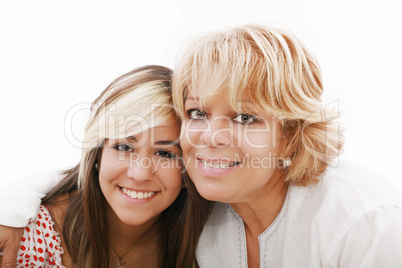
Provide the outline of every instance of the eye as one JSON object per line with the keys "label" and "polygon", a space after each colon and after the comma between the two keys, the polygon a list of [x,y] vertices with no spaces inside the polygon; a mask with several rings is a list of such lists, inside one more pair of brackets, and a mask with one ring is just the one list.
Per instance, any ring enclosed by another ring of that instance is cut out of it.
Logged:
{"label": "eye", "polygon": [[258,122],[257,118],[254,116],[247,114],[238,114],[240,115],[236,115],[232,120],[233,120],[239,123],[244,124],[248,124],[256,122]]}
{"label": "eye", "polygon": [[122,152],[132,152],[134,151],[133,148],[132,149],[129,145],[125,144],[117,144],[112,147],[117,151]]}
{"label": "eye", "polygon": [[206,115],[197,108],[192,108],[194,109],[189,109],[187,112],[188,118],[197,120],[201,119],[205,119],[206,117]]}
{"label": "eye", "polygon": [[173,159],[177,157],[177,155],[170,151],[164,150],[162,150],[157,152],[154,154],[161,156],[163,158],[168,158]]}

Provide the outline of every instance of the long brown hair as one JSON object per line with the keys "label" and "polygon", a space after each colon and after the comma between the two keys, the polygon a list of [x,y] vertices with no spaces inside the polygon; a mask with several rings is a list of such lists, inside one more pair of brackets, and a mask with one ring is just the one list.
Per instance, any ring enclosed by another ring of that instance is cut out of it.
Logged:
{"label": "long brown hair", "polygon": [[[183,215],[186,218],[179,224],[183,224],[183,230],[181,238],[182,242],[181,247],[185,246],[188,248],[179,250],[177,257],[178,263],[186,264],[186,266],[180,266],[183,267],[193,267],[194,263],[192,260],[196,260],[196,253],[196,249],[201,233],[206,222],[212,210],[214,202],[204,199],[198,192],[194,184],[191,180],[186,171],[183,176],[183,178],[185,185],[187,189],[188,195],[187,199],[185,203],[185,211]],[[197,262],[195,261],[195,264],[198,268]]]}
{"label": "long brown hair", "polygon": [[[80,164],[64,173],[66,177],[41,201],[46,204],[58,203],[61,196],[69,194],[68,200],[69,204],[65,214],[62,231],[66,247],[74,263],[79,267],[108,267],[111,257],[109,253],[110,249],[107,233],[109,229],[106,210],[107,202],[99,186],[98,172],[94,164],[100,162],[104,138],[102,142],[96,141],[93,147],[85,150]],[[183,188],[177,198],[159,217],[160,225],[158,247],[158,267],[193,267],[195,263],[195,249],[204,224],[197,219],[206,219],[207,215],[198,216],[194,214],[194,202],[189,202],[187,189]],[[158,66],[146,66],[134,70],[118,78],[110,84],[94,102],[92,106],[93,112],[86,129],[86,134],[95,122],[102,109],[118,97],[123,97],[126,93],[147,83],[151,83],[161,89],[158,94],[165,94],[170,105],[171,101],[171,81],[172,71],[166,67]]]}

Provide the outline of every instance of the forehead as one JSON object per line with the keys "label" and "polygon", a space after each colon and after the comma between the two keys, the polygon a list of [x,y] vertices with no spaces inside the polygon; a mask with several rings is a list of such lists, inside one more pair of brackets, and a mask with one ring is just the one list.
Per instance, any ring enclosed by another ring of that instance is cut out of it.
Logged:
{"label": "forehead", "polygon": [[232,110],[238,112],[245,112],[256,113],[257,109],[260,113],[264,111],[263,110],[260,104],[252,101],[248,95],[239,96],[229,88],[224,86],[216,90],[209,92],[208,93],[208,89],[203,89],[199,88],[189,91],[186,96],[185,103],[187,105],[196,105],[201,109],[205,109],[216,106],[227,106]]}
{"label": "forehead", "polygon": [[127,137],[127,139],[135,140],[139,140],[145,137],[153,137],[155,141],[160,140],[174,140],[179,136],[180,130],[180,125],[176,122],[171,124],[154,127],[147,129],[140,133]]}

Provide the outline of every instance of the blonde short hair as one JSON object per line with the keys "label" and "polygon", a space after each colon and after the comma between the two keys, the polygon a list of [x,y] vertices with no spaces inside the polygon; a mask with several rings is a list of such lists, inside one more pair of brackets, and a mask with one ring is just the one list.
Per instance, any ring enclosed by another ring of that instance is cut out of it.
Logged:
{"label": "blonde short hair", "polygon": [[173,101],[180,114],[184,115],[184,103],[189,92],[197,87],[204,90],[197,91],[201,106],[223,86],[227,89],[232,108],[237,111],[239,107],[238,102],[244,98],[276,117],[281,123],[282,129],[289,142],[283,156],[291,155],[293,164],[286,170],[286,180],[298,185],[307,185],[318,181],[318,177],[326,168],[329,162],[339,154],[343,146],[343,140],[337,124],[332,124],[332,120],[322,115],[322,104],[321,97],[323,90],[319,65],[315,58],[299,40],[287,30],[261,25],[246,25],[207,34],[196,39],[184,51],[178,61],[173,77]]}
{"label": "blonde short hair", "polygon": [[84,181],[90,177],[93,170],[94,162],[99,161],[100,148],[102,147],[105,140],[109,138],[116,139],[129,137],[142,132],[152,127],[171,125],[179,123],[172,105],[171,84],[171,79],[172,71],[168,68],[161,66],[152,65],[139,68],[121,76],[113,81],[92,104],[90,117],[86,126],[84,135],[78,182],[79,186],[84,185]]}

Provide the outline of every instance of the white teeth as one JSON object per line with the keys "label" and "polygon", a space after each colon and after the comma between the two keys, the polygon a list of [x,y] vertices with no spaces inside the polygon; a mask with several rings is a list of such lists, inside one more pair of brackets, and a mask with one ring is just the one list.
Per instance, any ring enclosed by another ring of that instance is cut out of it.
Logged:
{"label": "white teeth", "polygon": [[126,188],[121,188],[124,194],[134,199],[144,199],[149,198],[155,194],[155,192],[139,192],[127,190]]}
{"label": "white teeth", "polygon": [[211,163],[203,161],[202,162],[205,167],[212,168],[227,168],[231,167],[235,165],[235,163],[227,163],[229,162],[221,163]]}

